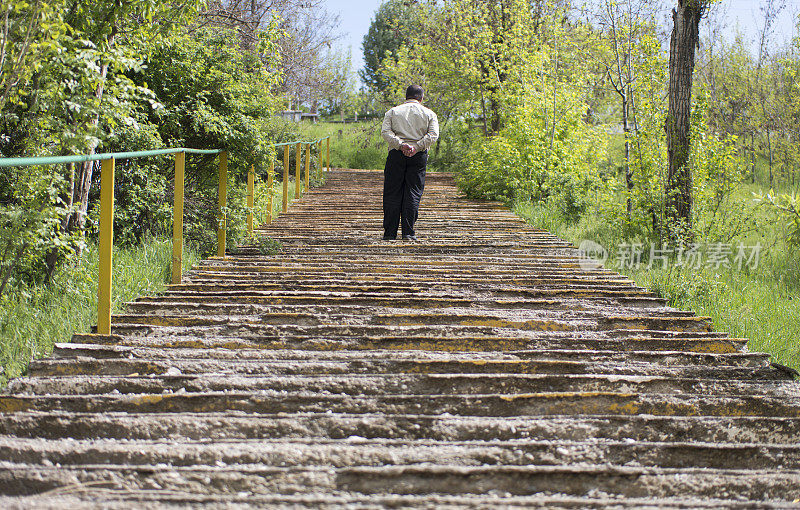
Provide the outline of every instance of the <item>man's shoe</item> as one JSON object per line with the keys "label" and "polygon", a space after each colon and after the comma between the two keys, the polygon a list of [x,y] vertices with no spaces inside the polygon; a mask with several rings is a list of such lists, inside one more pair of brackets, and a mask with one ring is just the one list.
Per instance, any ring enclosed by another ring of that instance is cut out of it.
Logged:
{"label": "man's shoe", "polygon": [[382,239],[382,240],[387,241],[396,240],[396,237],[385,236],[385,234]]}
{"label": "man's shoe", "polygon": [[405,235],[401,238],[405,241],[412,241],[417,242],[418,240],[415,236],[411,235]]}

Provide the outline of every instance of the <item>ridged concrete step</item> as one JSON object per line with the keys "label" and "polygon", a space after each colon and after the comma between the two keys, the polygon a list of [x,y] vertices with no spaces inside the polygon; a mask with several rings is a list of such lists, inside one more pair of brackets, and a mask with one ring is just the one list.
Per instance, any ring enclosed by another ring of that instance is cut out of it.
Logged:
{"label": "ridged concrete step", "polygon": [[[546,279],[513,277],[495,281],[494,285],[488,285],[491,279],[473,277],[468,278],[450,274],[445,278],[418,276],[411,278],[404,275],[402,288],[392,284],[397,282],[397,276],[375,275],[330,275],[322,274],[302,275],[294,274],[285,288],[291,288],[298,285],[326,285],[327,281],[334,285],[342,285],[343,281],[353,285],[382,285],[401,289],[422,285],[432,288],[444,286],[458,286],[469,285],[469,289],[496,290],[500,293],[509,288],[534,289],[576,284],[581,288],[592,287],[596,283],[601,290],[618,284],[623,289],[632,288],[632,282],[617,275],[617,278],[587,276],[582,278],[568,275],[549,275]],[[190,274],[193,278],[191,284],[203,285],[232,284],[250,284],[254,285],[269,284],[279,284],[286,279],[282,273],[259,272],[239,273],[195,269]]]}
{"label": "ridged concrete step", "polygon": [[3,507],[104,507],[451,508],[788,508],[800,495],[800,394],[791,369],[772,364],[766,354],[746,352],[746,341],[713,331],[710,319],[675,309],[614,271],[582,264],[577,248],[549,233],[530,228],[499,204],[464,200],[454,189],[450,175],[429,175],[418,225],[421,243],[381,240],[380,172],[332,171],[325,186],[293,202],[291,212],[256,230],[284,244],[280,254],[267,256],[256,245],[234,248],[225,256],[202,261],[162,295],[139,297],[113,319],[113,335],[77,334],[73,344],[57,344],[52,359],[32,362],[29,378],[13,381],[0,397],[0,494],[32,497],[0,497]]}
{"label": "ridged concrete step", "polygon": [[163,393],[173,391],[195,393],[225,391],[246,392],[259,392],[266,388],[277,392],[349,395],[441,395],[517,393],[640,393],[672,395],[784,396],[790,398],[794,393],[784,382],[746,381],[727,379],[703,379],[611,374],[517,374],[495,373],[396,374],[278,375],[219,375],[211,373],[200,376],[188,374],[117,376],[110,375],[29,377],[12,381],[6,390],[11,395],[79,395]]}
{"label": "ridged concrete step", "polygon": [[[626,317],[606,317],[590,310],[563,313],[547,302],[541,303],[541,310],[534,313],[524,310],[504,316],[499,313],[500,306],[485,309],[480,313],[465,313],[459,310],[417,310],[410,312],[401,309],[392,313],[366,303],[361,314],[345,314],[342,309],[332,314],[330,306],[336,306],[335,299],[325,301],[335,301],[316,310],[304,308],[294,312],[291,308],[262,307],[248,304],[235,305],[190,303],[180,302],[172,304],[180,309],[177,313],[161,303],[136,303],[131,311],[140,313],[117,314],[111,319],[118,324],[147,324],[157,326],[209,326],[248,320],[267,324],[287,326],[428,326],[432,328],[444,326],[458,326],[533,331],[589,331],[593,333],[609,331],[650,331],[707,333],[710,329],[706,318],[685,317],[678,314],[659,317],[644,317],[631,320]],[[506,310],[517,310],[516,304],[512,303]],[[446,302],[442,308],[450,308]]]}
{"label": "ridged concrete step", "polygon": [[[536,361],[569,361],[582,360],[587,363],[613,363],[622,369],[629,363],[655,363],[661,366],[734,367],[758,369],[769,366],[769,354],[754,352],[714,353],[699,353],[683,351],[626,351],[555,349],[520,350],[500,352],[492,351],[455,352],[426,351],[421,349],[405,351],[389,350],[364,350],[353,351],[329,350],[324,352],[301,350],[240,349],[234,350],[222,348],[200,349],[162,348],[142,346],[124,346],[112,344],[105,345],[97,341],[105,335],[80,335],[77,339],[86,341],[96,340],[96,343],[56,343],[53,355],[55,359],[69,360],[82,357],[105,359],[155,360],[192,359],[233,360],[290,361],[328,360],[345,361],[442,359],[443,356],[452,361],[486,361],[495,359],[499,356],[507,360]],[[43,360],[34,363],[47,362]]]}
{"label": "ridged concrete step", "polygon": [[351,495],[311,494],[285,495],[257,495],[246,492],[233,495],[199,495],[195,493],[176,491],[133,490],[119,491],[103,488],[102,483],[95,486],[82,485],[79,489],[71,488],[59,489],[49,492],[59,497],[55,500],[37,496],[14,498],[0,497],[0,506],[14,510],[35,507],[44,509],[63,510],[64,506],[71,507],[92,507],[101,506],[108,509],[139,509],[145,502],[149,508],[172,508],[176,507],[203,508],[249,509],[255,506],[282,509],[337,509],[341,508],[378,509],[392,508],[405,509],[460,508],[466,509],[507,508],[529,508],[559,510],[590,509],[617,510],[628,509],[651,510],[668,509],[672,510],[721,509],[773,510],[798,507],[780,503],[740,499],[734,502],[728,499],[656,498],[629,498],[592,496],[584,497],[557,495],[516,496],[498,491],[483,495],[371,495],[355,494]]}
{"label": "ridged concrete step", "polygon": [[546,299],[528,298],[504,299],[482,299],[478,297],[455,297],[433,296],[425,297],[386,295],[357,295],[313,294],[299,295],[285,294],[271,295],[242,292],[238,295],[148,296],[126,305],[127,312],[146,313],[151,310],[156,312],[178,307],[183,311],[197,310],[201,312],[212,313],[215,309],[220,313],[229,312],[234,315],[240,310],[256,310],[268,307],[300,305],[305,307],[328,308],[335,306],[347,306],[380,307],[405,309],[476,308],[507,310],[513,309],[566,310],[585,309],[590,310],[595,307],[614,305],[622,309],[632,306],[639,308],[650,306],[658,313],[671,316],[679,316],[683,314],[657,308],[661,303],[646,296],[629,295],[623,296],[585,295],[579,302],[577,297],[563,297],[557,300],[550,296]]}
{"label": "ridged concrete step", "polygon": [[[202,276],[205,270],[212,275],[231,273],[247,277],[253,277],[260,273],[279,274],[296,276],[302,280],[310,280],[320,275],[343,277],[347,275],[356,275],[373,281],[380,278],[386,279],[391,276],[395,277],[408,275],[440,280],[445,278],[457,271],[459,282],[484,280],[488,278],[502,279],[510,283],[514,282],[514,277],[519,278],[521,272],[514,268],[476,270],[460,268],[428,268],[413,264],[403,267],[389,265],[381,266],[364,266],[351,268],[344,265],[339,268],[320,266],[315,268],[309,267],[288,268],[279,265],[249,266],[244,265],[240,267],[219,264],[210,266],[198,268],[198,274]],[[527,281],[557,277],[566,278],[575,278],[584,271],[577,265],[558,269],[551,267],[544,271],[531,273],[527,271]],[[604,275],[604,273],[597,271],[597,275]]]}
{"label": "ridged concrete step", "polygon": [[566,414],[599,415],[617,414],[622,415],[649,414],[661,416],[755,416],[800,417],[800,398],[781,395],[767,397],[760,395],[703,396],[679,394],[672,395],[625,392],[561,392],[433,395],[409,394],[366,396],[358,395],[291,393],[270,388],[256,392],[226,391],[194,392],[164,390],[162,394],[44,395],[0,395],[0,413],[65,410],[71,412],[120,412],[137,413],[170,412],[239,411],[249,413],[295,413],[308,412],[363,413],[392,413],[448,414],[469,416],[562,415]]}
{"label": "ridged concrete step", "polygon": [[615,441],[589,442],[520,440],[510,441],[451,441],[372,439],[354,436],[338,440],[323,440],[316,438],[236,441],[224,440],[202,441],[134,441],[128,442],[63,439],[57,440],[24,439],[0,436],[0,459],[15,464],[36,464],[74,466],[98,464],[191,466],[196,465],[245,465],[252,464],[281,467],[330,465],[336,467],[429,464],[445,464],[456,466],[518,465],[529,466],[583,464],[600,465],[609,463],[618,465],[683,469],[690,468],[731,469],[800,469],[800,445],[738,444]]}
{"label": "ridged concrete step", "polygon": [[138,305],[146,309],[146,305],[154,307],[160,304],[180,305],[184,303],[188,306],[219,304],[223,305],[244,303],[262,305],[347,306],[381,306],[393,308],[423,308],[468,307],[511,309],[527,308],[552,309],[561,309],[590,308],[599,304],[614,304],[619,308],[631,307],[642,308],[649,307],[665,315],[681,315],[678,311],[663,309],[660,300],[646,295],[635,293],[616,294],[606,291],[594,293],[588,291],[560,292],[543,292],[538,296],[531,295],[512,298],[488,299],[480,295],[464,296],[448,296],[449,292],[445,291],[439,295],[421,296],[398,295],[397,293],[373,293],[329,292],[286,292],[276,293],[239,291],[228,293],[171,293],[161,296],[150,296],[139,298],[136,302],[125,304],[128,310],[136,310]]}
{"label": "ridged concrete step", "polygon": [[[324,295],[340,293],[379,293],[383,295],[416,295],[428,292],[454,293],[458,291],[452,282],[428,282],[414,286],[408,285],[398,288],[394,288],[374,283],[348,283],[331,279],[327,282],[302,282],[288,283],[284,280],[266,281],[253,280],[246,282],[220,284],[213,280],[202,280],[196,279],[194,284],[171,285],[163,296],[172,296],[195,295],[200,292],[217,293],[227,293],[233,296],[243,292],[270,293],[287,293],[304,294],[319,293]],[[624,297],[629,295],[652,298],[653,302],[663,305],[663,300],[647,294],[644,290],[633,287],[627,288],[615,285],[581,285],[567,286],[555,284],[548,286],[544,285],[526,288],[509,286],[504,288],[476,285],[469,289],[475,292],[485,292],[495,296],[512,297],[542,297],[557,296],[567,298],[586,295],[600,297]]]}
{"label": "ridged concrete step", "polygon": [[92,375],[161,375],[169,373],[175,375],[229,374],[274,375],[437,373],[446,374],[583,374],[670,377],[692,379],[728,379],[753,381],[787,379],[788,375],[777,368],[767,365],[747,368],[725,365],[711,367],[691,365],[671,365],[630,361],[624,364],[600,360],[596,361],[497,359],[477,359],[339,360],[334,359],[278,360],[243,360],[170,358],[159,360],[73,358],[38,360],[29,365],[29,374],[38,377]]}
{"label": "ridged concrete step", "polygon": [[1,461],[0,488],[5,494],[34,494],[70,485],[103,483],[117,490],[162,489],[166,486],[202,494],[235,494],[241,492],[257,494],[292,494],[309,491],[315,492],[377,494],[485,494],[495,490],[513,495],[532,495],[536,494],[586,496],[595,493],[599,481],[607,495],[634,498],[716,497],[726,494],[736,494],[755,500],[786,498],[785,487],[800,484],[800,470],[772,470],[684,469],[594,466],[491,466],[473,467],[438,465],[362,467],[317,467],[287,468],[253,465],[219,466],[142,466],[108,465],[67,466],[17,465]]}
{"label": "ridged concrete step", "polygon": [[234,412],[174,413],[73,413],[58,411],[54,412],[14,413],[0,414],[0,434],[17,437],[51,439],[69,438],[80,439],[174,440],[295,439],[309,438],[330,439],[346,439],[355,436],[373,439],[388,438],[412,440],[467,441],[485,440],[510,441],[520,440],[573,441],[677,442],[724,443],[794,445],[800,432],[800,418],[624,415],[586,416],[475,416],[396,414],[341,414],[337,413],[245,414]]}
{"label": "ridged concrete step", "polygon": [[[193,348],[262,349],[275,350],[298,349],[314,351],[357,350],[375,350],[382,349],[461,352],[535,350],[551,350],[570,349],[575,351],[598,350],[612,350],[623,352],[648,350],[655,351],[681,351],[698,353],[729,354],[739,352],[746,344],[746,339],[709,338],[629,337],[620,339],[567,337],[555,338],[524,338],[481,336],[448,336],[433,337],[410,334],[399,337],[366,336],[350,331],[348,336],[336,336],[307,330],[303,336],[282,336],[274,332],[259,334],[264,326],[248,324],[241,324],[209,331],[203,337],[192,336],[197,330],[199,325],[164,328],[138,325],[116,324],[117,330],[122,332],[124,336],[114,335],[98,340],[99,344],[126,346],[144,346],[158,348]],[[79,336],[80,341],[86,341],[87,336]]]}

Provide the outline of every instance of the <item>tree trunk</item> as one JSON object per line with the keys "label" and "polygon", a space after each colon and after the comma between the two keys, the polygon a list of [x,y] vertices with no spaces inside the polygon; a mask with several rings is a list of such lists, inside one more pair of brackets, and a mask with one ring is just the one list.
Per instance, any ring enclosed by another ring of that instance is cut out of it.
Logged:
{"label": "tree trunk", "polygon": [[481,101],[483,120],[483,133],[484,137],[488,137],[489,131],[488,132],[487,117],[486,103],[485,101],[483,84],[481,84]]}
{"label": "tree trunk", "polygon": [[[92,161],[88,161],[79,166],[80,170],[77,179],[77,209],[75,212],[75,219],[73,223],[82,231],[85,227],[85,221],[88,210],[89,193],[91,188],[92,178],[96,162]],[[101,79],[95,91],[95,96],[99,106],[102,102],[105,82],[108,71],[108,64],[104,63],[101,67]],[[95,154],[99,142],[92,140],[87,148],[87,153],[91,155]],[[116,30],[113,30],[106,40],[109,47],[113,46]],[[91,122],[91,127],[97,127],[99,120],[99,113]]]}
{"label": "tree trunk", "polygon": [[669,77],[669,109],[666,124],[667,143],[669,164],[666,187],[666,217],[671,238],[676,239],[691,231],[692,189],[692,181],[691,170],[689,166],[691,94],[693,74],[695,63],[695,51],[699,41],[699,23],[706,6],[705,0],[678,0],[678,6],[673,11],[673,28],[670,42]]}
{"label": "tree trunk", "polygon": [[490,94],[489,104],[490,112],[490,134],[498,133],[502,127],[501,112],[501,106],[495,95],[496,89],[492,88],[489,88]]}
{"label": "tree trunk", "polygon": [[[69,175],[68,186],[66,193],[65,202],[66,209],[69,211],[62,220],[60,226],[62,232],[69,232],[73,229],[74,213],[72,210],[74,204],[75,192],[75,164],[70,162],[67,166]],[[46,269],[45,283],[49,282],[54,272],[59,257],[59,250],[56,248],[52,248],[45,257]]]}
{"label": "tree trunk", "polygon": [[622,115],[624,139],[624,163],[625,179],[627,190],[626,209],[628,221],[631,219],[632,207],[631,193],[633,188],[632,174],[630,162],[630,137],[629,114],[629,99],[630,86],[628,86],[626,92],[622,97]]}
{"label": "tree trunk", "polygon": [[770,185],[772,188],[774,179],[773,172],[773,149],[771,141],[771,134],[769,129],[766,130],[768,148],[769,160],[769,175]]}

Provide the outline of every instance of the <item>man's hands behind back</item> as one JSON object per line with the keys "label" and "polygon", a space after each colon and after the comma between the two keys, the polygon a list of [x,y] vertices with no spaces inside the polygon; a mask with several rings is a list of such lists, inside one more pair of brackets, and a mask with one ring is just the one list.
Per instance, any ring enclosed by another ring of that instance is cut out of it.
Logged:
{"label": "man's hands behind back", "polygon": [[411,157],[415,155],[418,151],[417,148],[407,143],[404,143],[400,145],[400,149],[405,156],[407,157]]}

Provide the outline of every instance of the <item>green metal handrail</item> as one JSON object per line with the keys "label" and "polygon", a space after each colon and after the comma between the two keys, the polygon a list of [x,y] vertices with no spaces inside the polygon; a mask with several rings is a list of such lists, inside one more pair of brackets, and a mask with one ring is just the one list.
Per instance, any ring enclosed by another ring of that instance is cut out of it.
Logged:
{"label": "green metal handrail", "polygon": [[[22,167],[38,165],[44,165],[78,163],[92,161],[101,161],[111,159],[121,160],[172,154],[183,152],[189,154],[218,154],[225,149],[168,148],[152,150],[104,153],[84,155],[25,157],[0,157],[0,168],[9,167]],[[297,144],[315,144],[330,138],[330,136],[311,141],[296,141],[271,144],[266,147],[274,147],[291,146]]]}
{"label": "green metal handrail", "polygon": [[[105,335],[111,334],[111,310],[114,192],[115,160],[128,159],[175,154],[175,179],[174,186],[172,284],[181,283],[183,246],[183,217],[185,158],[186,154],[219,154],[219,182],[218,193],[220,213],[219,217],[217,257],[225,258],[226,248],[226,217],[228,153],[225,149],[170,148],[144,151],[104,153],[84,155],[0,158],[0,168],[77,163],[92,161],[101,161],[100,215],[99,220],[99,247],[98,314],[97,333]],[[317,146],[319,162],[318,171],[322,171],[322,142],[326,141],[327,170],[330,170],[330,135],[313,141],[296,141],[271,144],[266,147],[284,147],[283,194],[283,213],[288,209],[288,174],[289,148],[296,145],[297,157],[295,178],[296,184],[296,198],[300,198],[302,191],[300,175],[302,146],[306,144],[305,189],[309,188],[310,150],[312,144]],[[248,208],[247,228],[249,236],[253,233],[254,186],[255,168],[251,165],[248,174],[247,204]],[[274,158],[271,158],[268,185],[271,189],[273,184]],[[270,192],[268,223],[272,221],[272,196]]]}
{"label": "green metal handrail", "polygon": [[106,153],[87,155],[53,156],[37,157],[22,157],[0,158],[0,168],[5,167],[21,167],[39,165],[78,163],[90,161],[100,161],[112,159],[131,159],[154,156],[180,153],[181,152],[193,154],[217,154],[223,151],[222,149],[216,149],[208,150],[185,148],[174,148],[170,149],[165,149],[141,151]]}

